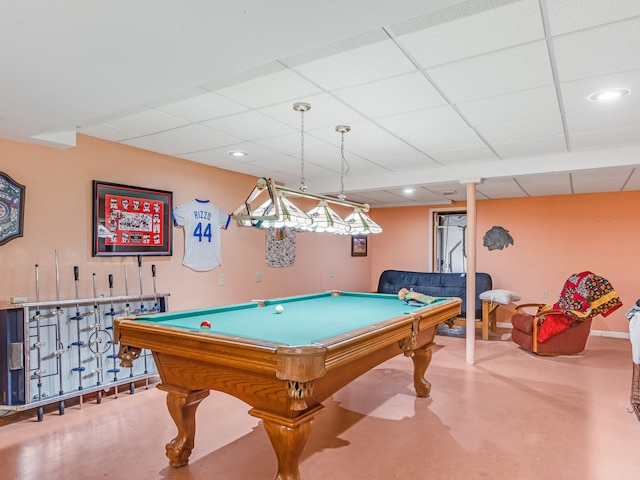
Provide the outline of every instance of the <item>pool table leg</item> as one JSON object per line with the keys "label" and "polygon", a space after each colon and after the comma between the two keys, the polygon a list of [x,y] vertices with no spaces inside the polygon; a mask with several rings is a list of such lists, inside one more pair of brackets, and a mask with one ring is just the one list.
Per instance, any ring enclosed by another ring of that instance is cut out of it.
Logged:
{"label": "pool table leg", "polygon": [[414,365],[414,387],[418,397],[429,397],[431,388],[431,383],[425,379],[425,374],[432,358],[432,353],[431,344],[429,345],[414,349],[411,357]]}
{"label": "pool table leg", "polygon": [[263,424],[274,449],[278,462],[278,471],[273,480],[303,480],[299,470],[299,460],[309,437],[314,417],[324,407],[318,404],[299,417],[293,418],[287,418],[267,412],[255,409],[250,410],[250,415],[263,419]]}
{"label": "pool table leg", "polygon": [[166,445],[166,454],[169,459],[170,466],[177,467],[187,465],[189,457],[194,446],[195,430],[195,416],[196,410],[201,401],[209,395],[209,390],[189,391],[161,384],[157,387],[167,392],[167,396],[166,401],[169,412],[178,429],[178,435]]}

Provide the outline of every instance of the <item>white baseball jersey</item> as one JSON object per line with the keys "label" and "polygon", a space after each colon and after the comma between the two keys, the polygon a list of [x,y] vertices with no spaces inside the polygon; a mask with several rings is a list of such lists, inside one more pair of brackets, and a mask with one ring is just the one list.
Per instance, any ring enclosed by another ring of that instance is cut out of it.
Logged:
{"label": "white baseball jersey", "polygon": [[195,200],[174,208],[172,214],[174,225],[183,227],[185,235],[185,248],[183,264],[195,271],[204,271],[211,270],[221,263],[220,229],[228,227],[231,216],[207,200]]}

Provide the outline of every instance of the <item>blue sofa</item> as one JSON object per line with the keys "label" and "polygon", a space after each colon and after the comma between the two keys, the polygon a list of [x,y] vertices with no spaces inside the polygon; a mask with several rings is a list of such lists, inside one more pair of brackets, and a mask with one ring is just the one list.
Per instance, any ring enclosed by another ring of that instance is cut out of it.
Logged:
{"label": "blue sofa", "polygon": [[[431,296],[442,297],[457,297],[462,299],[461,312],[461,318],[465,319],[467,310],[466,301],[466,273],[446,273],[418,272],[398,270],[387,270],[381,273],[378,284],[377,293],[393,294],[397,295],[399,290],[405,288]],[[483,339],[488,339],[489,327],[492,331],[496,331],[496,310],[498,304],[478,298],[481,293],[492,289],[492,280],[490,275],[486,273],[476,273],[476,298],[474,307],[476,320],[481,322]],[[456,323],[463,323],[462,320]]]}

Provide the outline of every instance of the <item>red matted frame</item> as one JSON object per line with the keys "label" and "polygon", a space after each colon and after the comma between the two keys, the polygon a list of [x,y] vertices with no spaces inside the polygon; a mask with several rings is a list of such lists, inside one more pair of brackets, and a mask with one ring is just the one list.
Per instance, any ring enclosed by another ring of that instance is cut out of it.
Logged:
{"label": "red matted frame", "polygon": [[172,200],[172,192],[98,181],[93,180],[93,256],[172,256],[172,230],[171,226]]}

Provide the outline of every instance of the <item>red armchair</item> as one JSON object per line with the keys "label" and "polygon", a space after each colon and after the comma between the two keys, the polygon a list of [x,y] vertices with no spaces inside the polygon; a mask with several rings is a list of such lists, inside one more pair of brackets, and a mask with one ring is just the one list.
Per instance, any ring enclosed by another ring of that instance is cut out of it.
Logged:
{"label": "red armchair", "polygon": [[[581,353],[585,348],[593,317],[599,314],[606,316],[623,305],[609,281],[590,272],[582,272],[573,275],[567,280],[557,302],[553,305],[535,304],[523,304],[518,306],[512,318],[512,340],[524,349],[540,355],[569,355]],[[537,311],[533,314],[523,311],[531,307],[537,307]]]}

